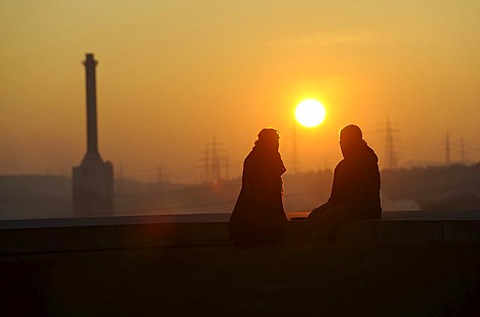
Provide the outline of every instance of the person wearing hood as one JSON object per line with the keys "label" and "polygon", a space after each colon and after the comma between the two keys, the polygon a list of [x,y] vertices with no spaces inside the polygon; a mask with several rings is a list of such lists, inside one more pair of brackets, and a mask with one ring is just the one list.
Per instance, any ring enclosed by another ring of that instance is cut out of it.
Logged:
{"label": "person wearing hood", "polygon": [[332,235],[333,229],[340,223],[347,220],[362,219],[380,219],[382,210],[380,200],[380,175],[378,165],[378,158],[374,151],[367,144],[363,139],[362,132],[358,126],[354,125],[348,125],[341,130],[340,135],[340,147],[344,158],[335,166],[332,188],[330,197],[326,203],[314,209],[307,217],[307,222],[312,241],[318,243],[323,243],[328,242]]}
{"label": "person wearing hood", "polygon": [[282,175],[286,170],[279,152],[279,132],[271,128],[266,128],[261,130],[252,150],[244,160],[241,189],[229,222],[229,230],[230,240],[237,246],[279,244],[282,238],[287,220],[283,205],[283,186]]}

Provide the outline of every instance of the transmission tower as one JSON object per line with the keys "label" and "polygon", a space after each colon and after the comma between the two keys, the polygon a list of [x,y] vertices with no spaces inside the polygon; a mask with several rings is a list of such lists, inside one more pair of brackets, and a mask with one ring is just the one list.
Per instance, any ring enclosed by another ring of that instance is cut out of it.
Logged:
{"label": "transmission tower", "polygon": [[216,141],[215,135],[212,142],[207,144],[202,158],[203,163],[204,167],[204,176],[202,177],[203,181],[207,183],[212,182],[216,182],[225,179],[229,179],[229,169],[228,158],[225,153],[225,151],[221,148],[221,144]]}
{"label": "transmission tower", "polygon": [[395,149],[394,136],[394,132],[397,132],[398,130],[392,128],[392,125],[389,118],[387,120],[385,134],[386,138],[385,139],[385,151],[386,163],[386,167],[390,169],[398,168],[398,164],[397,153]]}
{"label": "transmission tower", "polygon": [[292,170],[294,174],[297,174],[299,170],[298,165],[298,157],[297,140],[297,136],[296,125],[294,125],[293,128],[292,148]]}
{"label": "transmission tower", "polygon": [[450,145],[450,140],[449,133],[447,130],[445,140],[445,165],[447,165],[447,166],[451,164]]}
{"label": "transmission tower", "polygon": [[164,177],[163,170],[161,166],[159,166],[157,170],[157,184],[160,184],[164,182]]}
{"label": "transmission tower", "polygon": [[466,158],[465,149],[464,138],[462,134],[460,142],[460,155],[461,163],[464,164],[466,163]]}

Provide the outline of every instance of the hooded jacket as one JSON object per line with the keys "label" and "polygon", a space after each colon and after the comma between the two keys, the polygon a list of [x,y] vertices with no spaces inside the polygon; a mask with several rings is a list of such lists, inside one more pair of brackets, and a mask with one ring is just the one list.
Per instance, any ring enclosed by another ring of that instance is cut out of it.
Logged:
{"label": "hooded jacket", "polygon": [[339,162],[334,171],[334,177],[331,194],[328,202],[332,204],[345,203],[349,209],[362,216],[365,212],[365,217],[380,217],[381,212],[380,195],[380,177],[378,165],[378,158],[374,151],[368,146],[363,139],[360,143],[343,151],[344,159]]}

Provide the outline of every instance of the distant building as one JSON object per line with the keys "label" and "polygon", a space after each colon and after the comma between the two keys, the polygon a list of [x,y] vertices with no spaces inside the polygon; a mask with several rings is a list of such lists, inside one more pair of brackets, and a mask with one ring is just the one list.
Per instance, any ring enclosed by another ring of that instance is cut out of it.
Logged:
{"label": "distant building", "polygon": [[73,195],[72,199],[73,207],[73,216],[78,217],[101,216],[113,214],[113,166],[110,161],[104,162],[101,157],[98,150],[97,118],[96,99],[96,77],[95,70],[97,63],[94,59],[93,54],[86,54],[86,59],[84,63],[86,71],[86,99],[87,121],[87,151],[79,167],[73,167]]}

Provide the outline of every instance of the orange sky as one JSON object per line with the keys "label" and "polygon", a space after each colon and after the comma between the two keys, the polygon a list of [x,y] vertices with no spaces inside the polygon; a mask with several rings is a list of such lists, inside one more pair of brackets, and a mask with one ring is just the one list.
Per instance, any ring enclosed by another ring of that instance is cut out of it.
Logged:
{"label": "orange sky", "polygon": [[86,53],[94,53],[97,60],[97,92],[100,151],[104,159],[113,162],[117,175],[121,165],[125,177],[147,180],[156,179],[159,165],[171,181],[198,182],[202,176],[202,153],[215,136],[230,161],[230,176],[240,175],[242,161],[252,146],[260,129],[270,125],[281,132],[281,152],[288,170],[292,170],[294,106],[304,98],[319,98],[327,108],[327,118],[320,127],[308,129],[297,126],[298,168],[303,171],[333,166],[341,158],[337,140],[338,130],[348,123],[356,123],[363,129],[367,142],[373,146],[380,158],[380,165],[385,166],[385,125],[389,117],[395,129],[394,139],[400,165],[425,162],[442,163],[445,159],[445,134],[449,130],[452,160],[460,160],[462,138],[465,160],[476,163],[480,158],[478,135],[480,84],[480,2],[468,0],[446,1],[378,1],[306,1],[84,1],[4,1],[0,3],[0,64],[0,174],[35,173],[70,174],[71,167],[79,164],[85,151],[85,72],[82,63]]}

